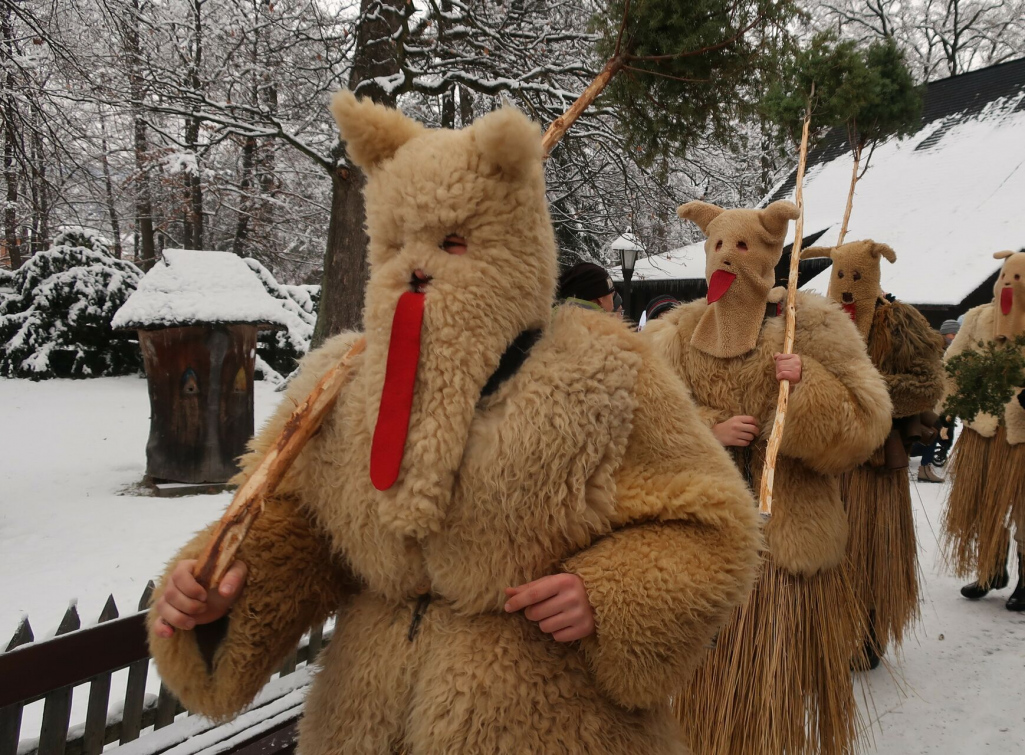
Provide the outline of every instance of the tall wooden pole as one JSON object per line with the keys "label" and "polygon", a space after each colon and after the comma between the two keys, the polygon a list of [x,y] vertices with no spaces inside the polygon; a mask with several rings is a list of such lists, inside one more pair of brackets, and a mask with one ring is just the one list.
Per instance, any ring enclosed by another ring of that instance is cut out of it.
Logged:
{"label": "tall wooden pole", "polygon": [[862,148],[859,143],[854,143],[853,148],[853,155],[854,157],[852,175],[844,214],[841,227],[836,244],[838,246],[843,244],[852,210],[853,200],[856,184],[858,180],[858,173]]}
{"label": "tall wooden pole", "polygon": [[193,573],[199,583],[209,589],[215,589],[233,562],[236,554],[254,521],[262,513],[265,498],[272,494],[308,441],[319,428],[323,420],[334,405],[341,390],[347,382],[352,368],[352,360],[365,350],[365,338],[356,341],[338,364],[326,372],[306,399],[296,407],[279,436],[248,478],[238,490],[194,568]]}
{"label": "tall wooden pole", "polygon": [[626,63],[626,58],[621,54],[617,54],[608,61],[603,69],[565,113],[554,120],[547,129],[541,141],[546,159],[551,151],[582,113],[589,107]]}
{"label": "tall wooden pole", "polygon": [[[807,158],[811,112],[811,102],[815,92],[813,84],[804,118],[796,184],[796,202],[799,212],[795,227],[795,236],[791,252],[787,291],[783,354],[793,354],[796,328],[796,301],[800,256],[802,244],[804,219],[803,184]],[[780,384],[777,407],[768,443],[761,481],[759,499],[759,512],[767,516],[771,514],[775,465],[782,439],[790,392],[790,382],[784,379]]]}

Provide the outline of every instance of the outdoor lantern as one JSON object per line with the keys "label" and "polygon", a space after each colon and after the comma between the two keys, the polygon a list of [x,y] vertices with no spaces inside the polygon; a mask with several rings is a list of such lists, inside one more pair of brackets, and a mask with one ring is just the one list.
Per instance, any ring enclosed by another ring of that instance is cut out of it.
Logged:
{"label": "outdoor lantern", "polygon": [[630,302],[631,282],[634,269],[639,253],[643,250],[630,230],[623,234],[610,245],[612,250],[619,253],[624,283],[623,290],[623,309],[625,317],[630,317]]}

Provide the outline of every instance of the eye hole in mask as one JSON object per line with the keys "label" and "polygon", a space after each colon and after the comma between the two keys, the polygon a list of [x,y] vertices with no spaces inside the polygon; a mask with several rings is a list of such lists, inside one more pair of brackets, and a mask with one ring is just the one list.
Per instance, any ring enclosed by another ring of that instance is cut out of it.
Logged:
{"label": "eye hole in mask", "polygon": [[853,279],[854,281],[858,281],[860,280],[862,276],[861,276],[860,272],[855,271],[853,274]]}
{"label": "eye hole in mask", "polygon": [[464,237],[456,234],[448,234],[439,246],[447,253],[455,255],[462,255],[467,253],[467,243]]}
{"label": "eye hole in mask", "polygon": [[741,241],[737,243],[737,249],[740,251],[746,251],[748,250],[748,246],[745,241]]}
{"label": "eye hole in mask", "polygon": [[843,279],[844,277],[844,273],[841,269],[841,271],[838,271],[837,275],[838,279]]}
{"label": "eye hole in mask", "polygon": [[721,249],[723,245],[723,241],[721,239],[719,240],[718,240],[716,244],[715,249],[717,251],[721,250]]}

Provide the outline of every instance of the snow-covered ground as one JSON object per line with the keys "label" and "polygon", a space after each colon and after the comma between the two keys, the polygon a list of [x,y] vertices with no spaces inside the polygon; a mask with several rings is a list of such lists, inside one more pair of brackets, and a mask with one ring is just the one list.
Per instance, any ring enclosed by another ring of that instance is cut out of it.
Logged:
{"label": "snow-covered ground", "polygon": [[[83,381],[32,382],[0,379],[0,434],[5,448],[0,456],[0,643],[4,646],[24,613],[29,615],[38,639],[53,633],[70,600],[77,600],[83,623],[94,623],[108,594],[112,592],[123,614],[134,610],[142,589],[193,532],[218,516],[229,495],[162,498],[123,494],[143,476],[149,409],[144,379],[108,378]],[[1009,590],[1000,591],[973,605],[958,595],[959,581],[945,575],[937,543],[944,485],[915,484],[913,491],[925,583],[921,626],[893,664],[893,675],[882,669],[863,675],[867,699],[864,708],[877,752],[890,755],[1018,752],[1025,740],[1025,617],[1005,611],[1003,604]],[[256,383],[257,425],[270,413],[279,398],[267,383]],[[21,736],[37,737],[38,713],[28,710]]]}

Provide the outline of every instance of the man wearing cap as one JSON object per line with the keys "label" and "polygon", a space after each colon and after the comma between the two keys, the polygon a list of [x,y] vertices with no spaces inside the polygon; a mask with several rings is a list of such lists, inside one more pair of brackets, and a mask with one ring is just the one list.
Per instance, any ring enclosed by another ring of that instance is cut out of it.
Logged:
{"label": "man wearing cap", "polygon": [[558,298],[562,303],[586,308],[613,312],[615,291],[612,279],[603,267],[592,263],[582,262],[566,270],[560,275],[558,287]]}

